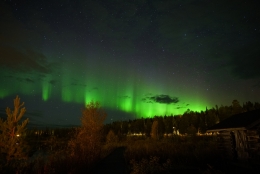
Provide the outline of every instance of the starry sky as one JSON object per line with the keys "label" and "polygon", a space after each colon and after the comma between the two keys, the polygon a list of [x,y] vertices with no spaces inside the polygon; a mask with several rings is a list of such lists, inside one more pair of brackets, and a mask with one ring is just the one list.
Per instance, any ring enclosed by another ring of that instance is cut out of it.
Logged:
{"label": "starry sky", "polygon": [[241,0],[232,1],[220,0],[92,0],[78,0],[74,1],[66,0],[6,0],[0,2],[0,116],[5,118],[5,107],[13,108],[13,99],[18,95],[25,104],[27,111],[25,116],[30,119],[29,126],[68,126],[80,124],[81,111],[89,101],[98,101],[108,114],[106,122],[147,117],[182,114],[188,109],[195,111],[199,111],[219,105],[230,105],[235,98],[242,104],[247,101],[259,102],[260,90],[260,70],[258,61],[260,56],[260,14],[257,1]]}

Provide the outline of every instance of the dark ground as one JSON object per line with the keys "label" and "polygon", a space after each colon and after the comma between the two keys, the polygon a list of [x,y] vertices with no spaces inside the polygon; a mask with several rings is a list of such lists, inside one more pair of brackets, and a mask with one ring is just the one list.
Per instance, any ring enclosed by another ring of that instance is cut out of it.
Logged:
{"label": "dark ground", "polygon": [[126,148],[124,147],[120,147],[116,149],[99,163],[92,171],[91,173],[94,174],[125,174],[129,173],[127,164],[124,158],[124,152]]}
{"label": "dark ground", "polygon": [[[247,163],[243,162],[236,162],[220,163],[212,165],[214,166],[209,166],[207,167],[209,168],[200,170],[199,167],[177,167],[166,173],[194,173],[192,174],[201,173],[205,173],[209,174],[214,173],[222,174],[227,173],[236,173],[240,174],[248,173],[252,174],[256,173],[256,174],[260,173],[260,166],[255,164],[256,165],[252,165],[252,164],[253,163],[248,161]],[[96,165],[90,173],[93,174],[126,174],[130,173],[130,170],[124,158],[124,152],[126,149],[126,147],[119,147],[106,157],[99,163]]]}

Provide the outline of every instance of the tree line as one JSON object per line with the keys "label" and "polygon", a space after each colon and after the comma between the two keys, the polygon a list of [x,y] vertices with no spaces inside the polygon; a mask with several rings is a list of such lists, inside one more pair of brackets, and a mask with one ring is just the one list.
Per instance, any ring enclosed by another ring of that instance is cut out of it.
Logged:
{"label": "tree line", "polygon": [[183,115],[159,116],[155,116],[152,118],[143,118],[125,121],[116,121],[112,123],[108,124],[104,127],[106,131],[112,130],[118,135],[137,134],[141,134],[149,137],[151,134],[153,125],[154,123],[160,138],[165,134],[179,133],[180,134],[195,134],[197,133],[204,134],[208,128],[233,115],[257,109],[260,109],[260,103],[257,102],[253,103],[249,101],[245,103],[241,106],[238,100],[233,100],[231,106],[225,106],[221,105],[220,107],[217,105],[209,109],[207,108],[203,111],[198,112],[194,111],[188,109]]}

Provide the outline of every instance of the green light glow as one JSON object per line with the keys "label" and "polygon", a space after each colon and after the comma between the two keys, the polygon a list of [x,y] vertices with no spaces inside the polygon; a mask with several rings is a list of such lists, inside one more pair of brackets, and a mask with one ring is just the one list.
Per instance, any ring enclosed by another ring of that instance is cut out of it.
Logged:
{"label": "green light glow", "polygon": [[[162,83],[156,81],[148,80],[140,75],[126,71],[124,75],[118,75],[117,71],[112,67],[105,68],[104,65],[98,63],[94,66],[89,65],[85,67],[83,63],[72,67],[68,64],[62,66],[61,72],[59,76],[47,75],[42,78],[40,84],[35,82],[27,83],[23,81],[17,81],[17,84],[10,88],[6,85],[0,87],[0,98],[15,94],[20,91],[18,94],[25,94],[30,95],[34,91],[42,96],[43,101],[48,102],[53,97],[60,99],[64,102],[69,103],[87,104],[91,101],[96,101],[100,103],[102,107],[113,110],[117,110],[128,113],[137,117],[147,117],[183,114],[188,109],[195,111],[205,110],[206,106],[210,107],[209,103],[206,99],[201,97],[204,94],[199,94],[197,90],[196,96],[190,89],[180,91],[170,86],[162,85]],[[143,99],[150,95],[151,97],[162,94],[172,97],[178,97],[179,101],[180,102],[168,104],[156,103],[156,101],[147,102]],[[31,79],[38,79],[35,77],[31,77]],[[96,70],[96,66],[101,67]]]}
{"label": "green light glow", "polygon": [[73,72],[77,73],[78,69],[73,69],[72,71],[64,70],[63,74],[61,92],[61,99],[65,102],[69,102],[82,103],[86,104],[92,101],[98,101],[103,107],[113,109],[118,109],[124,112],[132,113],[138,117],[152,117],[154,116],[183,114],[187,109],[198,111],[205,110],[207,102],[202,100],[197,97],[192,96],[192,91],[190,94],[190,99],[188,93],[184,95],[180,93],[178,94],[180,102],[175,104],[147,103],[141,100],[146,94],[150,93],[154,95],[158,95],[158,91],[162,91],[166,94],[170,96],[174,96],[175,91],[171,87],[172,91],[166,88],[158,88],[155,82],[145,83],[145,80],[139,80],[137,84],[135,77],[137,77],[133,74],[126,75],[126,81],[92,70],[91,72],[91,66],[89,71],[88,69],[85,74],[92,74],[84,76],[78,80],[73,79]]}
{"label": "green light glow", "polygon": [[51,95],[52,87],[51,83],[50,82],[51,78],[52,77],[48,76],[46,77],[45,78],[45,79],[42,84],[42,99],[45,101],[47,101]]}
{"label": "green light glow", "polygon": [[51,86],[48,84],[43,84],[42,94],[42,98],[45,102],[46,101],[49,99],[51,92]]}
{"label": "green light glow", "polygon": [[9,95],[8,91],[5,89],[0,89],[0,99],[2,99]]}

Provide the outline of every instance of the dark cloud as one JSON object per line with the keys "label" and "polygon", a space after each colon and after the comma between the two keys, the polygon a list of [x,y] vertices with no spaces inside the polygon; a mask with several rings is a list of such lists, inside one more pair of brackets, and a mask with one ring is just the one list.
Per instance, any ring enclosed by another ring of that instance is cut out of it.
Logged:
{"label": "dark cloud", "polygon": [[53,85],[57,84],[57,80],[50,80],[49,83]]}
{"label": "dark cloud", "polygon": [[25,78],[26,83],[27,82],[34,83],[35,81],[29,78]]}
{"label": "dark cloud", "polygon": [[143,96],[152,96],[154,94],[150,93],[148,93]]}
{"label": "dark cloud", "polygon": [[119,96],[119,98],[128,99],[132,98],[131,97],[126,95],[124,96]]}
{"label": "dark cloud", "polygon": [[[33,83],[35,83],[35,80],[32,79],[27,77],[27,78],[16,77],[15,79],[22,82]],[[13,78],[11,76],[7,78]],[[7,77],[7,76],[6,75],[6,77]]]}
{"label": "dark cloud", "polygon": [[187,104],[183,103],[183,106],[178,105],[176,108],[177,109],[181,109],[186,108],[191,104]]}
{"label": "dark cloud", "polygon": [[161,94],[161,95],[148,96],[144,98],[142,98],[142,101],[148,103],[156,103],[165,104],[178,103],[179,101],[180,100],[176,97],[172,97],[168,95]]}
{"label": "dark cloud", "polygon": [[51,72],[51,68],[50,63],[49,63],[44,55],[40,53],[38,53],[32,50],[24,50],[26,51],[19,50],[13,47],[7,46],[0,46],[0,66],[4,68],[6,68],[14,72],[25,72],[25,73],[37,71],[36,72],[47,74]]}
{"label": "dark cloud", "polygon": [[39,78],[42,79],[43,79],[47,76],[44,74],[39,74]]}
{"label": "dark cloud", "polygon": [[177,107],[174,109],[180,109],[185,108],[187,107]]}
{"label": "dark cloud", "polygon": [[86,85],[85,84],[81,84],[73,82],[73,83],[70,84],[73,86],[79,86],[86,87]]}

